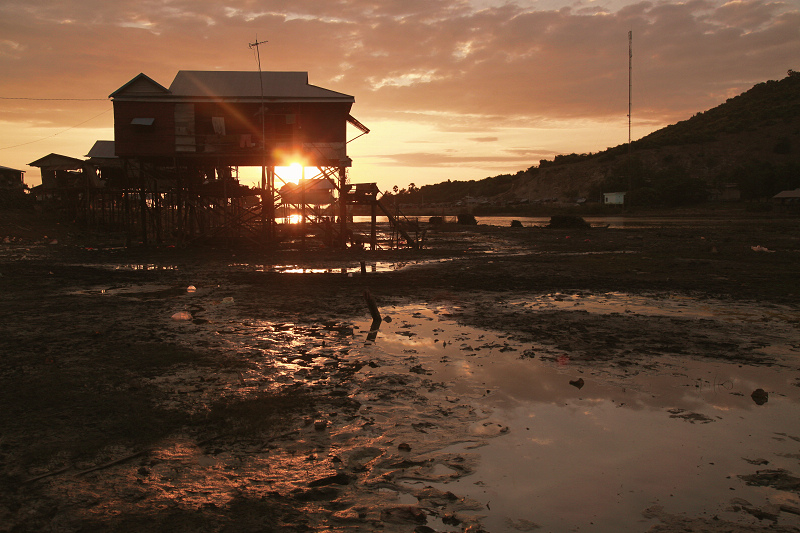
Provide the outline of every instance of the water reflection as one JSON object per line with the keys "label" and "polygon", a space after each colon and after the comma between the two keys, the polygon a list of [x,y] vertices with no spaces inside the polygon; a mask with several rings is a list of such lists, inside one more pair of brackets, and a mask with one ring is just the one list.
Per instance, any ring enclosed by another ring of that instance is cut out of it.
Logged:
{"label": "water reflection", "polygon": [[[122,465],[106,483],[138,487],[149,505],[174,505],[191,509],[278,494],[295,502],[316,529],[367,530],[377,522],[387,531],[408,531],[421,521],[442,530],[482,523],[487,531],[525,530],[537,524],[547,531],[591,530],[604,532],[648,529],[656,519],[641,513],[657,504],[667,512],[753,523],[757,519],[732,510],[731,498],[742,498],[758,508],[775,502],[800,506],[796,492],[752,485],[742,478],[765,468],[797,472],[800,441],[796,336],[796,311],[790,308],[745,306],[707,300],[653,298],[621,294],[548,294],[495,302],[507,309],[597,314],[628,313],[643,317],[680,317],[703,321],[735,337],[743,323],[766,324],[771,334],[759,353],[769,353],[770,345],[782,347],[773,366],[748,365],[673,353],[651,357],[631,371],[625,365],[576,363],[570,352],[535,340],[522,341],[510,334],[473,328],[455,321],[465,310],[455,304],[404,305],[380,309],[393,320],[381,323],[380,334],[370,340],[370,321],[305,323],[264,320],[210,301],[213,295],[200,290],[193,294],[205,323],[189,324],[164,321],[171,339],[221,354],[212,367],[187,363],[144,383],[161,392],[162,407],[209,417],[220,405],[251,409],[255,421],[266,396],[301,388],[316,397],[319,409],[279,434],[248,434],[203,445],[188,436],[162,443],[143,463]],[[781,512],[779,525],[800,526],[799,517]],[[768,392],[769,401],[759,405],[751,395],[757,388]],[[116,510],[138,505],[142,498],[114,502]],[[88,479],[82,489],[88,494],[95,490]]]}
{"label": "water reflection", "polygon": [[[742,518],[729,511],[731,494],[748,499],[756,506],[793,497],[775,489],[749,487],[736,476],[755,471],[743,458],[766,457],[771,467],[795,470],[800,430],[795,422],[800,414],[796,384],[797,371],[789,373],[778,368],[692,360],[679,356],[664,356],[651,363],[649,372],[627,375],[567,363],[564,367],[518,356],[527,349],[546,354],[547,346],[509,344],[504,337],[449,324],[423,308],[401,312],[422,318],[414,323],[415,336],[409,337],[401,324],[378,340],[384,350],[400,355],[412,349],[433,380],[446,382],[446,391],[491,414],[488,425],[482,420],[470,435],[480,438],[494,430],[498,437],[481,443],[479,465],[470,483],[462,479],[433,486],[462,493],[492,506],[485,523],[489,530],[504,530],[508,520],[528,520],[555,531],[589,527],[597,531],[621,531],[647,527],[640,511],[656,502],[671,512],[716,515],[734,520]],[[763,318],[770,310],[750,307],[745,316],[722,305],[682,301],[683,309],[640,298],[634,312],[698,315],[724,321]],[[759,406],[750,396],[757,387],[771,391],[769,403]],[[531,303],[559,306],[576,303],[574,299],[557,297]],[[797,517],[781,514],[781,523],[798,525]],[[466,444],[445,447],[450,452],[466,452]],[[586,385],[579,389],[569,383],[579,377]],[[590,298],[587,306],[599,305],[595,311],[610,312]],[[776,435],[788,431],[791,438],[776,440]],[[618,293],[601,299],[624,299]]]}

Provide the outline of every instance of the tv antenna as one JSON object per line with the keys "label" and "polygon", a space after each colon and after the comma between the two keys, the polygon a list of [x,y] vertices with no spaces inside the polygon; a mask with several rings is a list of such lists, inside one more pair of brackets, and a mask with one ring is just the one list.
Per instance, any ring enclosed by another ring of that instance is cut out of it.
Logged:
{"label": "tv antenna", "polygon": [[260,83],[260,87],[262,107],[262,123],[263,121],[263,96],[264,98],[263,89],[263,79],[261,67],[260,56],[260,51],[259,46],[268,42],[267,40],[259,41],[256,36],[256,42],[248,44],[249,48],[251,49],[255,48],[257,59]]}
{"label": "tv antenna", "polygon": [[250,49],[255,48],[258,67],[260,88],[260,104],[261,126],[261,153],[262,159],[261,172],[262,206],[261,210],[262,214],[262,225],[266,225],[267,222],[264,211],[264,197],[269,184],[269,203],[270,207],[268,216],[269,220],[269,226],[268,233],[271,239],[272,235],[274,216],[273,212],[274,204],[274,187],[272,173],[268,184],[266,168],[267,163],[266,157],[265,117],[263,78],[260,59],[260,45],[267,43],[268,40],[258,41],[257,35],[254,43],[247,43]]}

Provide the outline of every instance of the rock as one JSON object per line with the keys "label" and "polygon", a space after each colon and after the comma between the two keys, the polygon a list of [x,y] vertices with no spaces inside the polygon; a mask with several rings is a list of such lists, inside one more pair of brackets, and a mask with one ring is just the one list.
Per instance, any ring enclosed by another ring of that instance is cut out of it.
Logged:
{"label": "rock", "polygon": [[381,520],[385,522],[401,523],[408,522],[414,522],[420,524],[424,524],[427,520],[426,514],[420,508],[413,506],[400,506],[384,509],[381,512]]}
{"label": "rock", "polygon": [[477,220],[475,216],[471,214],[457,214],[457,224],[462,225],[477,225]]}
{"label": "rock", "polygon": [[553,228],[583,228],[587,229],[592,226],[581,217],[572,215],[557,215],[551,217],[549,225],[546,227]]}
{"label": "rock", "polygon": [[314,426],[315,430],[320,431],[321,431],[327,428],[328,424],[329,423],[325,420],[318,420],[314,421]]}
{"label": "rock", "polygon": [[751,397],[757,405],[762,405],[768,402],[768,393],[760,388],[752,392]]}
{"label": "rock", "polygon": [[398,445],[398,450],[406,452],[410,452],[411,451],[411,447],[410,444],[406,443],[402,443]]}
{"label": "rock", "polygon": [[569,381],[569,384],[579,389],[580,389],[584,386],[585,382],[582,378],[578,378],[577,380],[573,380]]}

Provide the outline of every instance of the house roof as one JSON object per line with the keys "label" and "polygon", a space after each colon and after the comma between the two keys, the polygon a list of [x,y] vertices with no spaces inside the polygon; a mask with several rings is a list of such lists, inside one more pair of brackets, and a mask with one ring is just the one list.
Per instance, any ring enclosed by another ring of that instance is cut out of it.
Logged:
{"label": "house roof", "polygon": [[80,159],[74,158],[53,153],[52,153],[29,164],[29,166],[37,167],[50,170],[79,170],[85,167],[85,161]]}
{"label": "house roof", "polygon": [[115,151],[115,141],[99,140],[98,139],[92,147],[86,157],[91,158],[117,158]]}
{"label": "house roof", "polygon": [[789,190],[783,191],[773,196],[774,199],[791,198],[800,198],[800,188],[793,190]]}
{"label": "house roof", "polygon": [[195,96],[230,98],[261,98],[263,85],[263,96],[270,99],[337,100],[353,102],[354,97],[308,84],[308,72],[262,72],[259,80],[259,72],[243,71],[179,71],[169,88],[172,95],[187,97]]}
{"label": "house roof", "polygon": [[111,94],[108,98],[116,98],[124,96],[152,96],[169,94],[170,91],[141,72],[135,77]]}
{"label": "house roof", "polygon": [[0,171],[12,171],[22,173],[26,172],[24,171],[8,167],[2,166],[0,166]]}
{"label": "house roof", "polygon": [[109,96],[113,98],[123,99],[156,98],[207,99],[241,100],[261,99],[263,89],[263,97],[267,100],[325,102],[354,102],[355,97],[308,84],[308,72],[260,72],[248,71],[179,71],[168,90],[144,74],[140,74]]}

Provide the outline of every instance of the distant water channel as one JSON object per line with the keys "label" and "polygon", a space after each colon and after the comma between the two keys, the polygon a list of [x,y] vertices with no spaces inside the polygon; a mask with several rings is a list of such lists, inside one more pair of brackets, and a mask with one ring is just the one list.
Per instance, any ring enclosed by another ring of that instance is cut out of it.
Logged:
{"label": "distant water channel", "polygon": [[[611,217],[582,217],[593,226],[607,226],[611,228],[626,228],[630,229],[641,228],[680,227],[701,227],[709,225],[718,225],[720,221],[714,218],[652,217],[632,217],[615,216]],[[479,225],[488,225],[502,227],[510,227],[513,220],[518,220],[525,227],[543,227],[549,225],[550,217],[491,216],[475,216]],[[370,223],[370,216],[354,216],[354,223]],[[427,222],[430,217],[426,216],[408,217],[410,219],[417,219],[422,222]],[[388,224],[388,219],[384,216],[379,216],[376,221],[380,224]],[[444,216],[446,222],[455,222],[455,216]]]}

